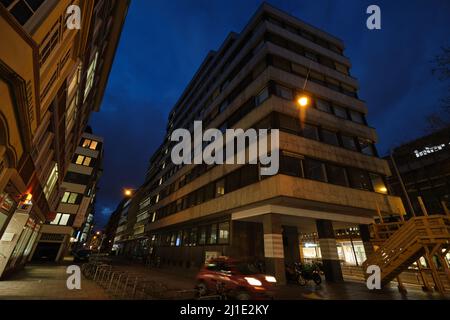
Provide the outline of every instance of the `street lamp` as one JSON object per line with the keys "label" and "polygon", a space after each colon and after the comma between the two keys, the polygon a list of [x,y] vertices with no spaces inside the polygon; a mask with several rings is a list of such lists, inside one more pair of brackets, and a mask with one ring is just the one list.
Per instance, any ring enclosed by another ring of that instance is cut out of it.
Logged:
{"label": "street lamp", "polygon": [[305,95],[302,95],[298,97],[297,102],[300,107],[305,107],[309,105],[310,101],[309,97]]}
{"label": "street lamp", "polygon": [[124,196],[129,197],[131,197],[133,194],[133,189],[127,189],[129,188],[125,189],[124,190]]}

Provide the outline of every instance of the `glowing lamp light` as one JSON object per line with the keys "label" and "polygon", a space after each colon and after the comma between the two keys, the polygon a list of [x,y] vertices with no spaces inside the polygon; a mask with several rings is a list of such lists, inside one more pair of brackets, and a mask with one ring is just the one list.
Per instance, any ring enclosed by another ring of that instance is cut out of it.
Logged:
{"label": "glowing lamp light", "polygon": [[387,191],[388,191],[386,187],[381,187],[377,190],[381,193],[387,193]]}
{"label": "glowing lamp light", "polygon": [[125,189],[124,191],[124,195],[128,197],[132,195],[132,190],[130,189]]}
{"label": "glowing lamp light", "polygon": [[309,98],[306,96],[300,96],[297,101],[300,106],[302,107],[306,107],[309,103]]}

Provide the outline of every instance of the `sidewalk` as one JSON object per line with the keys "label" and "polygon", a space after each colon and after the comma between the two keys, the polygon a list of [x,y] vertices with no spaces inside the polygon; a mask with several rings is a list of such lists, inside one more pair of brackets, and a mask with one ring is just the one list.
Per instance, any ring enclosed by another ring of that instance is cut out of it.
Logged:
{"label": "sidewalk", "polygon": [[81,284],[81,290],[69,290],[66,285],[66,281],[69,275],[66,272],[67,266],[62,265],[42,264],[37,265],[28,265],[22,270],[4,280],[0,281],[0,300],[94,300],[110,299],[105,291],[93,282],[82,277]]}

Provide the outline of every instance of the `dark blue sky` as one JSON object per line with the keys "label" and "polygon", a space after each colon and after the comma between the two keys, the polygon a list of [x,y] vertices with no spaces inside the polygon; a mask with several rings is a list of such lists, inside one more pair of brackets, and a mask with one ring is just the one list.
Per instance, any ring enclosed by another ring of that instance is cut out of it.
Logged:
{"label": "dark blue sky", "polygon": [[[230,31],[240,32],[262,2],[255,0],[165,0],[161,1],[133,0],[129,11],[100,113],[94,114],[90,121],[95,133],[105,138],[104,174],[100,183],[100,190],[98,194],[96,219],[99,226],[103,226],[121,198],[123,187],[138,187],[143,181],[149,158],[162,141],[168,114],[210,49],[217,49]],[[286,0],[268,2],[273,5],[344,40],[346,47],[345,54],[352,62],[351,74],[360,80],[360,98],[366,101],[369,108],[368,120],[370,125],[376,128],[379,136],[378,149],[382,155],[395,145],[421,135],[426,127],[424,117],[439,107],[439,100],[445,93],[445,87],[431,74],[432,60],[443,45],[450,46],[450,0],[391,1],[329,0]],[[369,31],[366,27],[366,8],[372,4],[380,5],[382,15],[382,30]]]}

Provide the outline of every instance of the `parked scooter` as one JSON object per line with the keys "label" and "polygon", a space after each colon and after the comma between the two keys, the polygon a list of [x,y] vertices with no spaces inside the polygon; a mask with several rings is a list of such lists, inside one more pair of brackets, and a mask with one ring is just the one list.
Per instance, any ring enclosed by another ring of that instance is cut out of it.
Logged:
{"label": "parked scooter", "polygon": [[322,281],[321,274],[320,276],[321,271],[318,265],[314,264],[309,264],[295,263],[294,266],[296,280],[299,285],[304,286],[311,280],[317,285],[320,285]]}

